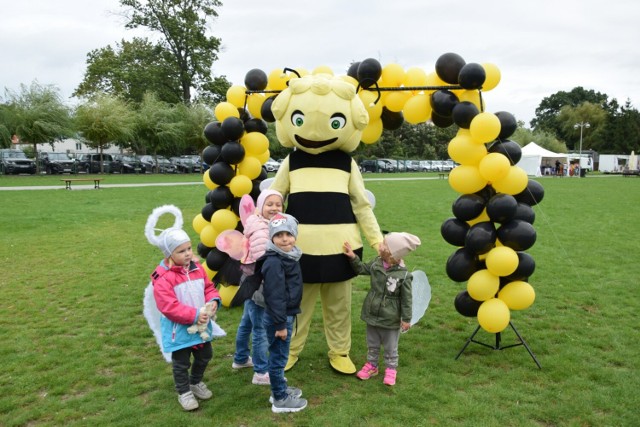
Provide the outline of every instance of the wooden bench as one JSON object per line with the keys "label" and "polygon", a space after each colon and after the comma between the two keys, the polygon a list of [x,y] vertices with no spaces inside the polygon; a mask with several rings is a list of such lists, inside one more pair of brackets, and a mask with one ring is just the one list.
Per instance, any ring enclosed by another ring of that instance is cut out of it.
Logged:
{"label": "wooden bench", "polygon": [[441,172],[438,174],[440,179],[443,179],[448,178],[449,173],[445,172]]}
{"label": "wooden bench", "polygon": [[67,178],[65,179],[60,179],[60,180],[65,182],[65,189],[70,190],[71,190],[71,183],[74,182],[88,181],[87,182],[93,181],[94,183],[94,188],[99,190],[100,186],[100,182],[105,178]]}

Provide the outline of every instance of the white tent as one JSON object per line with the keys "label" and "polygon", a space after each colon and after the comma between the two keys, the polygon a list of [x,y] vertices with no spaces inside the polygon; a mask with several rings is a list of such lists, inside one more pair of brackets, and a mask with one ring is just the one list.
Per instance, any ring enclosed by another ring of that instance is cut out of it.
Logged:
{"label": "white tent", "polygon": [[516,165],[526,171],[527,175],[540,176],[542,175],[542,171],[541,166],[552,168],[555,168],[555,162],[558,161],[564,165],[568,164],[568,158],[567,154],[556,153],[546,149],[538,145],[534,142],[531,142],[522,148],[522,155],[520,160]]}

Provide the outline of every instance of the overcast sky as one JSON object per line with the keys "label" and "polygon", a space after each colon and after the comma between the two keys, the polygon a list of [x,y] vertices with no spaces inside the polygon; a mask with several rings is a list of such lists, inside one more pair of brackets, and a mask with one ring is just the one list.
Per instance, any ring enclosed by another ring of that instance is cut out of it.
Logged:
{"label": "overcast sky", "polygon": [[[448,1],[410,0],[319,0],[307,1],[223,0],[219,16],[211,26],[212,33],[223,40],[223,48],[213,70],[214,75],[225,75],[233,84],[243,84],[245,73],[253,68],[263,69],[267,74],[274,69],[302,67],[310,71],[319,66],[329,66],[338,74],[345,74],[350,63],[372,57],[383,64],[396,63],[406,68],[420,67],[430,74],[440,54],[454,51],[468,62],[495,64],[501,71],[501,83],[494,89],[483,94],[488,112],[508,111],[528,124],[542,99],[559,91],[568,91],[578,86],[604,93],[622,104],[629,98],[636,109],[640,108],[640,2],[633,0],[539,0],[535,1],[469,0]],[[87,52],[136,36],[151,36],[141,31],[125,30],[118,0],[0,0],[0,9],[3,19],[0,29],[0,88],[18,92],[21,84],[54,84],[67,100],[83,78]]]}

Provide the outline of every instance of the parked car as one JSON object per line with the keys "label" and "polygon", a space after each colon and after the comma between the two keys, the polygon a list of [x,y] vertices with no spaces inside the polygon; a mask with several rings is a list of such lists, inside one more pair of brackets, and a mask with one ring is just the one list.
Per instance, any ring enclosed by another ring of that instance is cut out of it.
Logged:
{"label": "parked car", "polygon": [[379,159],[378,160],[372,159],[374,160],[365,160],[361,161],[360,166],[361,172],[391,172],[396,171],[394,167],[390,162]]}
{"label": "parked car", "polygon": [[113,159],[111,154],[90,153],[88,154],[80,154],[77,160],[77,164],[78,172],[83,173],[112,173]]}
{"label": "parked car", "polygon": [[41,170],[49,174],[76,173],[76,159],[64,152],[40,152],[38,155],[39,162]]}
{"label": "parked car", "polygon": [[31,174],[36,174],[36,164],[34,160],[28,158],[22,150],[14,149],[0,149],[0,174],[18,174],[22,173]]}
{"label": "parked car", "polygon": [[420,161],[416,160],[409,160],[405,161],[406,171],[411,172],[416,172],[420,171]]}
{"label": "parked car", "polygon": [[434,171],[434,167],[431,160],[423,160],[419,161],[419,171],[424,172],[430,172]]}
{"label": "parked car", "polygon": [[192,172],[196,173],[200,173],[204,172],[204,164],[202,159],[201,156],[197,155],[184,155],[180,157],[182,158],[189,159],[191,160],[193,164],[193,168]]}
{"label": "parked car", "polygon": [[277,172],[280,166],[280,163],[279,163],[272,158],[269,158],[269,159],[264,165],[268,173],[269,172]]}
{"label": "parked car", "polygon": [[199,174],[202,169],[199,157],[197,162],[190,156],[184,155],[179,157],[172,157],[169,159],[172,164],[174,164],[178,173],[193,173],[198,172]]}
{"label": "parked car", "polygon": [[386,162],[392,166],[392,172],[398,171],[399,172],[404,172],[406,171],[406,167],[404,161],[400,160],[396,160],[392,159],[383,158],[379,160],[381,160]]}
{"label": "parked car", "polygon": [[[141,162],[145,165],[146,170],[157,173],[176,173],[177,171],[176,166],[173,164],[165,157],[160,155],[155,158],[151,155],[145,155],[140,158]],[[155,161],[157,157],[157,162]]]}
{"label": "parked car", "polygon": [[113,156],[114,160],[112,167],[112,171],[118,173],[124,174],[141,173],[146,173],[146,165],[142,163],[140,159],[133,155],[123,155],[119,154]]}

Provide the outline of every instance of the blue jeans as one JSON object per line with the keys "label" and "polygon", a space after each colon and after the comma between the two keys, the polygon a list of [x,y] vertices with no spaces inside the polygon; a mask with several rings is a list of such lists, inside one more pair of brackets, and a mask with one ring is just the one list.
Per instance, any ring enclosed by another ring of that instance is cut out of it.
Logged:
{"label": "blue jeans", "polygon": [[271,390],[275,400],[281,400],[286,398],[287,383],[284,376],[284,369],[288,360],[291,337],[295,316],[287,316],[287,338],[284,340],[275,337],[276,329],[273,320],[266,311],[263,317],[264,325],[269,345],[269,371]]}
{"label": "blue jeans", "polygon": [[247,299],[244,304],[243,313],[237,330],[236,339],[236,350],[234,356],[234,363],[245,363],[248,359],[250,354],[249,341],[252,340],[252,358],[254,366],[254,372],[262,374],[266,373],[268,369],[267,350],[268,346],[263,321],[264,308],[259,306],[252,299]]}

